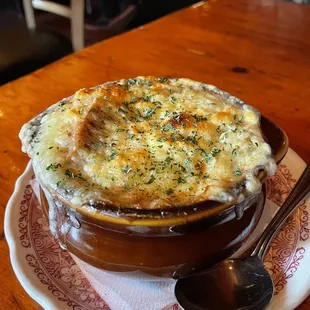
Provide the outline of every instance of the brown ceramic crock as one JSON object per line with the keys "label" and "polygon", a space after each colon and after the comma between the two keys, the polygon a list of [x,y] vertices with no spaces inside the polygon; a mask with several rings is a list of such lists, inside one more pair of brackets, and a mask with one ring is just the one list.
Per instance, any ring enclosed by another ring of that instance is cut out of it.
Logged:
{"label": "brown ceramic crock", "polygon": [[[107,270],[124,272],[139,270],[153,275],[171,277],[181,277],[212,265],[234,253],[245,241],[254,229],[260,218],[263,209],[265,198],[264,190],[256,197],[248,198],[240,204],[233,203],[225,204],[212,201],[207,201],[198,205],[176,208],[169,210],[142,210],[118,209],[112,206],[101,206],[85,208],[74,210],[57,197],[51,195],[49,190],[45,189],[41,192],[43,205],[46,215],[49,219],[52,232],[64,248],[82,260],[94,266]],[[261,117],[261,128],[265,139],[271,146],[275,160],[278,164],[287,152],[288,146],[288,140],[286,134],[277,126],[267,118]],[[263,184],[266,176],[262,171],[258,176]]]}

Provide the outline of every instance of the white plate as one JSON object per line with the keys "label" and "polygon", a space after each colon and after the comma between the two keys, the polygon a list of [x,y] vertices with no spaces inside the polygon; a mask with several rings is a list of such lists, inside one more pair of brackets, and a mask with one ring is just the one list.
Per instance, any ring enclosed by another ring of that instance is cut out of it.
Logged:
{"label": "white plate", "polygon": [[[51,234],[41,209],[29,183],[34,174],[30,163],[17,181],[14,192],[7,205],[5,217],[5,235],[9,245],[11,262],[15,273],[24,288],[30,296],[46,309],[71,309],[78,310],[87,309],[91,310],[98,309],[109,310],[108,306],[93,289],[67,251],[62,250]],[[290,217],[287,223],[273,241],[270,249],[264,260],[267,268],[272,275],[275,285],[275,295],[268,310],[291,310],[298,306],[310,294],[310,257],[309,220],[310,200],[302,202],[298,211]],[[290,149],[287,155],[278,168],[276,175],[267,181],[267,204],[265,208],[263,218],[271,218],[276,208],[281,204],[288,194],[304,168],[305,164],[299,156]],[[256,229],[259,233],[265,225],[262,220]],[[172,309],[178,309],[178,305],[174,305]]]}

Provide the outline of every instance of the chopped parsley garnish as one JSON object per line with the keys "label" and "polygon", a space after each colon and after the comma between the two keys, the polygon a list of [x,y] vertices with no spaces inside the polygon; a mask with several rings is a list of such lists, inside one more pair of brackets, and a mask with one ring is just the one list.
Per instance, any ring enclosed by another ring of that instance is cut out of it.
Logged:
{"label": "chopped parsley garnish", "polygon": [[211,151],[211,155],[214,157],[220,153],[221,151],[221,150],[215,147],[213,147]]}
{"label": "chopped parsley garnish", "polygon": [[221,127],[219,125],[216,130],[219,134],[221,131]]}
{"label": "chopped parsley garnish", "polygon": [[167,138],[161,137],[160,136],[157,140],[158,142],[162,142],[167,141]]}
{"label": "chopped parsley garnish", "polygon": [[125,187],[128,191],[129,190],[131,189],[131,186],[128,184],[126,184]]}
{"label": "chopped parsley garnish", "polygon": [[168,80],[168,78],[164,77],[158,77],[157,80],[159,82],[167,82]]}
{"label": "chopped parsley garnish", "polygon": [[132,169],[133,168],[128,167],[127,165],[123,170],[124,173],[128,174]]}
{"label": "chopped parsley garnish", "polygon": [[204,121],[208,120],[206,119],[208,118],[197,115],[192,116],[194,117],[197,122]]}
{"label": "chopped parsley garnish", "polygon": [[60,186],[63,181],[61,180],[57,182],[56,185],[58,188]]}
{"label": "chopped parsley garnish", "polygon": [[155,112],[155,110],[151,108],[148,108],[148,109],[145,114],[145,116],[148,120]]}
{"label": "chopped parsley garnish", "polygon": [[131,86],[131,85],[135,85],[137,83],[137,79],[128,79],[127,84]]}
{"label": "chopped parsley garnish", "polygon": [[234,148],[232,151],[232,156],[235,156],[233,157],[237,156],[238,152],[237,154],[237,149],[239,148]]}
{"label": "chopped parsley garnish", "polygon": [[257,146],[255,147],[257,147],[260,145],[256,142],[253,143]]}
{"label": "chopped parsley garnish", "polygon": [[238,168],[234,171],[234,176],[241,176],[242,174],[241,170]]}
{"label": "chopped parsley garnish", "polygon": [[179,166],[182,172],[185,173],[186,172],[186,168],[183,166],[179,164]]}
{"label": "chopped parsley garnish", "polygon": [[171,188],[167,190],[166,193],[168,195],[172,194],[173,192],[174,194],[173,188],[172,190]]}
{"label": "chopped parsley garnish", "polygon": [[150,180],[145,184],[150,184],[154,182],[155,180],[155,179],[154,175],[151,175]]}
{"label": "chopped parsley garnish", "polygon": [[176,102],[176,98],[173,96],[172,95],[170,99],[173,104],[177,103]]}
{"label": "chopped parsley garnish", "polygon": [[195,137],[196,134],[189,136],[186,138],[187,141],[196,145],[198,143]]}
{"label": "chopped parsley garnish", "polygon": [[185,159],[185,164],[190,165],[191,164],[191,160],[187,159]]}
{"label": "chopped parsley garnish", "polygon": [[59,106],[61,107],[65,105],[65,101],[63,100],[64,101],[60,101],[58,105]]}
{"label": "chopped parsley garnish", "polygon": [[174,117],[174,120],[178,122],[179,123],[181,119],[181,114],[178,114],[178,115]]}
{"label": "chopped parsley garnish", "polygon": [[135,135],[131,133],[129,133],[128,136],[128,138],[132,140],[133,139]]}
{"label": "chopped parsley garnish", "polygon": [[114,160],[118,155],[118,153],[114,151],[113,150],[109,157],[109,160]]}
{"label": "chopped parsley garnish", "polygon": [[161,130],[165,132],[169,131],[174,129],[173,125],[170,123],[166,125],[163,125],[161,129]]}
{"label": "chopped parsley garnish", "polygon": [[122,105],[118,110],[120,113],[127,114],[127,111]]}
{"label": "chopped parsley garnish", "polygon": [[70,170],[68,168],[65,172],[65,176],[69,178],[75,178],[84,179],[81,175],[81,173],[77,174],[76,174]]}
{"label": "chopped parsley garnish", "polygon": [[185,182],[187,181],[183,178],[179,177],[178,179],[178,183],[181,184],[187,183]]}
{"label": "chopped parsley garnish", "polygon": [[150,102],[151,98],[151,96],[147,95],[148,96],[144,96],[143,99],[145,102]]}
{"label": "chopped parsley garnish", "polygon": [[46,170],[50,171],[48,170],[56,171],[58,167],[61,167],[61,164],[59,163],[51,163],[50,165],[46,167]]}
{"label": "chopped parsley garnish", "polygon": [[167,156],[165,160],[168,164],[172,163],[170,162],[173,161],[173,158],[169,156],[168,157]]}

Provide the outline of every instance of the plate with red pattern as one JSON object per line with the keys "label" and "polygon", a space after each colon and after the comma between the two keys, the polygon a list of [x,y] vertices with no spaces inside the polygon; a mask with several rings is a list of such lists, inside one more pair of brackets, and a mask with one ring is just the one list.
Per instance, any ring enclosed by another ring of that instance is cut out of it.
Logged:
{"label": "plate with red pattern", "polygon": [[[45,309],[104,310],[110,309],[108,305],[96,292],[67,251],[61,249],[49,230],[49,227],[30,184],[30,180],[34,177],[30,162],[26,169],[16,182],[15,189],[7,205],[5,217],[5,234],[10,250],[10,257],[14,272],[27,293]],[[269,250],[264,259],[264,263],[272,277],[275,285],[275,295],[268,309],[273,310],[279,309],[290,310],[298,306],[310,293],[310,249],[309,224],[310,198],[306,201],[302,201],[298,210],[290,218],[273,241]],[[290,149],[278,169],[275,175],[267,180],[267,199],[262,218],[249,241],[241,251],[257,238],[289,193],[305,167],[305,163],[295,152]],[[179,309],[176,303],[164,309]],[[148,310],[154,309],[150,304]]]}

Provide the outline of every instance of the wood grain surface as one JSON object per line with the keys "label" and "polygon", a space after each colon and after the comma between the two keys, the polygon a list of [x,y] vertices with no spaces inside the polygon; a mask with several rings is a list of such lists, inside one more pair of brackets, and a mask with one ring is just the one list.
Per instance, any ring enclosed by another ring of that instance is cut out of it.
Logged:
{"label": "wood grain surface", "polygon": [[[307,162],[310,158],[310,26],[310,6],[300,5],[274,0],[211,0],[165,17],[155,22],[104,42],[100,43],[4,86],[0,87],[0,271],[1,278],[0,293],[0,309],[41,309],[38,305],[26,294],[13,273],[9,258],[9,253],[3,230],[3,221],[6,204],[12,192],[16,178],[22,173],[29,159],[22,151],[18,135],[21,126],[35,115],[60,99],[71,94],[79,88],[91,86],[112,80],[145,75],[187,77],[214,85],[227,91],[259,109],[265,115],[274,121],[286,131],[290,140],[290,146]],[[303,310],[310,309],[310,296],[298,309]]]}

